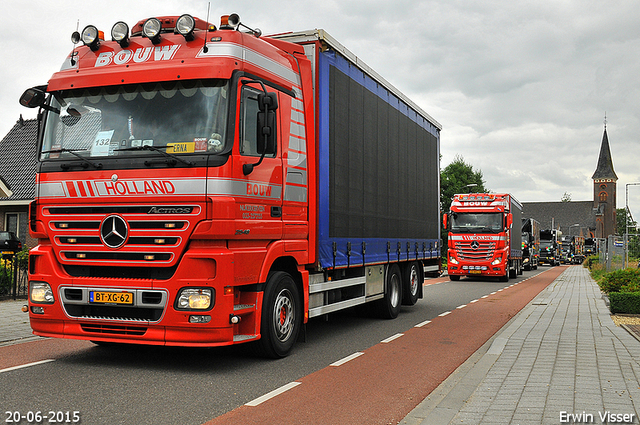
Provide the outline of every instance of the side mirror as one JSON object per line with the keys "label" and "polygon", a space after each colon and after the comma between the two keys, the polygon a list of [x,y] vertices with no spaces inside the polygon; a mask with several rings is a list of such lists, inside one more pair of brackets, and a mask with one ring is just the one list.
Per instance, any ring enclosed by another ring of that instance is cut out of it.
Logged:
{"label": "side mirror", "polygon": [[448,219],[448,215],[446,212],[443,216],[443,226],[445,230],[447,229]]}
{"label": "side mirror", "polygon": [[35,108],[43,106],[45,102],[46,98],[46,93],[42,90],[38,88],[34,87],[26,90],[23,94],[20,99],[20,104],[26,107],[31,108]]}
{"label": "side mirror", "polygon": [[271,109],[266,111],[257,113],[257,119],[258,123],[257,128],[257,150],[259,154],[272,155],[276,153],[276,121],[275,112]]}
{"label": "side mirror", "polygon": [[273,92],[266,92],[258,94],[258,104],[259,110],[263,112],[268,110],[275,111],[278,107],[277,95]]}
{"label": "side mirror", "polygon": [[510,229],[513,223],[513,216],[510,212],[506,217],[506,228],[509,229]]}
{"label": "side mirror", "polygon": [[257,115],[258,122],[257,129],[257,148],[259,154],[272,155],[276,153],[276,121],[275,112],[278,108],[277,94],[273,92],[265,93],[267,92],[258,94],[258,103],[259,111]]}

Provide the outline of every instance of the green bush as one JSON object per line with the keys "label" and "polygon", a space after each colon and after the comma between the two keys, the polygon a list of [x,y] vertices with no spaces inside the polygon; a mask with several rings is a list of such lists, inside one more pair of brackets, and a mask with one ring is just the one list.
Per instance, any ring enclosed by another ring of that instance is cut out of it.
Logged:
{"label": "green bush", "polygon": [[610,309],[612,313],[634,314],[640,314],[640,292],[614,292],[609,294],[610,305]]}
{"label": "green bush", "polygon": [[12,287],[13,279],[13,272],[12,267],[10,261],[0,260],[0,295],[6,295],[10,293]]}
{"label": "green bush", "polygon": [[629,268],[614,271],[603,275],[601,279],[596,279],[602,291],[608,294],[624,291],[631,292],[637,290],[634,288],[640,288],[640,269],[633,269]]}

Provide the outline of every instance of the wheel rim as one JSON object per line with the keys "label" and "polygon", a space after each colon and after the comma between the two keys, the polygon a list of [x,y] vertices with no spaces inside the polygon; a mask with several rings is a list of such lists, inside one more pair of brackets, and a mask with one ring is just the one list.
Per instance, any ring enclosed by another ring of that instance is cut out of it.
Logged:
{"label": "wheel rim", "polygon": [[290,337],[294,330],[294,321],[295,313],[293,301],[293,297],[290,291],[284,288],[277,296],[275,301],[273,314],[276,336],[279,341],[284,342]]}
{"label": "wheel rim", "polygon": [[399,275],[395,273],[391,276],[390,283],[390,304],[395,307],[399,304],[400,300],[400,280]]}
{"label": "wheel rim", "polygon": [[410,287],[411,295],[414,296],[417,294],[419,285],[418,278],[418,274],[415,266],[411,266],[410,279]]}

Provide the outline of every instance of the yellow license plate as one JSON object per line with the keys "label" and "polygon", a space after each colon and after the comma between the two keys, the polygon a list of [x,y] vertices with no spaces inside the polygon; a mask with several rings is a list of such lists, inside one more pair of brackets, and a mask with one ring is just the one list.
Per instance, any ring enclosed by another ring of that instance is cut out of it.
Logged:
{"label": "yellow license plate", "polygon": [[133,293],[125,292],[108,292],[90,291],[89,296],[89,301],[92,303],[103,303],[116,304],[133,305]]}
{"label": "yellow license plate", "polygon": [[174,142],[172,143],[168,143],[166,152],[171,154],[184,153],[195,153],[195,142]]}
{"label": "yellow license plate", "polygon": [[481,270],[470,270],[469,273],[472,274],[481,274]]}

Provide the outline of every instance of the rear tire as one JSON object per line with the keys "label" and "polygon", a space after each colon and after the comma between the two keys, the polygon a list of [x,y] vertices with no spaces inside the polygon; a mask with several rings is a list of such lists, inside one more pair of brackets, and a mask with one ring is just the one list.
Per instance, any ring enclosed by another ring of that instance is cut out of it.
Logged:
{"label": "rear tire", "polygon": [[379,316],[386,319],[393,319],[397,317],[401,308],[402,294],[402,282],[399,266],[395,264],[388,269],[385,289],[384,298],[376,302],[376,311]]}
{"label": "rear tire", "polygon": [[405,271],[403,275],[403,299],[402,304],[411,306],[416,304],[420,293],[420,286],[422,283],[420,277],[420,272],[418,262],[411,262],[405,267]]}
{"label": "rear tire", "polygon": [[276,272],[269,275],[267,282],[263,300],[261,318],[261,338],[258,342],[260,353],[266,357],[273,358],[282,358],[289,355],[297,338],[302,326],[302,308],[299,291],[293,279],[287,272]]}

